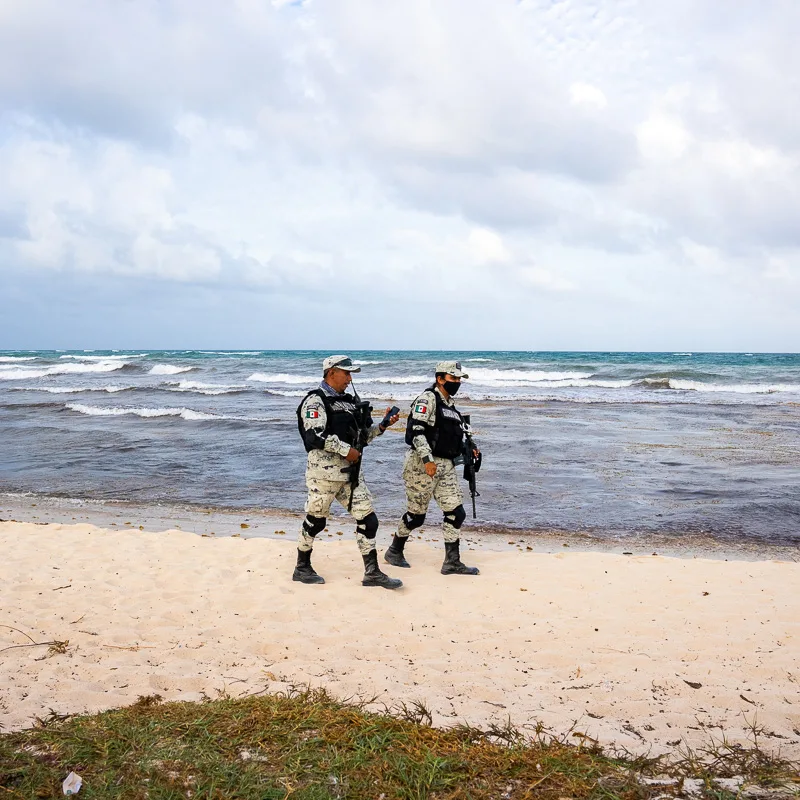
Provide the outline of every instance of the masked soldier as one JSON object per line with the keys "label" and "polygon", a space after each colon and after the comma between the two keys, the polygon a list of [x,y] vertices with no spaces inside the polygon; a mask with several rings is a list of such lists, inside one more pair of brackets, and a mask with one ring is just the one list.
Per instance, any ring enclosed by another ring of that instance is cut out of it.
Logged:
{"label": "masked soldier", "polygon": [[[308,393],[297,409],[298,425],[308,456],[306,474],[308,496],[305,508],[306,514],[299,536],[297,561],[292,580],[310,584],[323,584],[325,580],[311,567],[311,553],[316,535],[326,527],[327,518],[333,499],[337,500],[355,517],[357,543],[363,558],[365,569],[362,585],[395,589],[402,586],[402,581],[389,577],[379,569],[375,541],[379,523],[369,490],[358,472],[352,473],[359,465],[362,454],[354,445],[364,446],[386,430],[383,424],[375,426],[370,415],[371,407],[361,401],[356,392],[349,394],[345,390],[351,383],[351,373],[361,371],[346,355],[334,355],[323,361],[323,379],[318,388]],[[400,416],[396,415],[388,419],[388,425],[394,424]]]}
{"label": "masked soldier", "polygon": [[[431,498],[435,499],[443,513],[443,530],[445,546],[445,557],[441,570],[442,574],[478,575],[479,569],[465,565],[460,561],[459,531],[466,517],[461,490],[454,462],[461,463],[464,438],[464,422],[453,401],[463,379],[469,378],[458,362],[440,362],[436,367],[436,382],[416,399],[412,405],[406,432],[406,442],[411,447],[405,458],[403,474],[407,498],[407,511],[400,520],[397,532],[384,555],[385,561],[393,566],[411,567],[404,555],[404,548],[411,531],[423,525]],[[476,460],[481,456],[476,445],[474,452]]]}

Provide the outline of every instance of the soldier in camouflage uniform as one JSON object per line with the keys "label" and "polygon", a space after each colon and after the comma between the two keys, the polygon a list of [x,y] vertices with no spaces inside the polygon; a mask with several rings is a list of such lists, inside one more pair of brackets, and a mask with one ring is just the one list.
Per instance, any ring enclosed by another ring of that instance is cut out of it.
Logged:
{"label": "soldier in camouflage uniform", "polygon": [[[322,584],[325,580],[311,567],[311,553],[316,535],[325,528],[329,511],[334,498],[347,509],[357,521],[356,538],[366,569],[361,585],[396,589],[403,583],[386,575],[378,567],[375,539],[379,523],[370,492],[361,475],[354,489],[350,479],[350,469],[363,456],[354,446],[359,426],[358,395],[344,392],[351,381],[351,372],[361,372],[346,355],[327,357],[323,363],[323,379],[318,388],[307,395],[297,409],[298,427],[308,453],[306,476],[308,496],[305,508],[306,515],[299,534],[297,562],[292,580],[310,584]],[[374,426],[369,416],[366,443],[385,432],[384,425]],[[387,420],[389,425],[394,424],[400,416],[396,415]]]}
{"label": "soldier in camouflage uniform", "polygon": [[[464,437],[463,421],[452,399],[458,390],[462,379],[468,378],[458,362],[440,362],[436,367],[436,382],[412,403],[406,434],[406,441],[411,447],[405,458],[403,474],[407,498],[407,511],[400,520],[397,532],[384,555],[385,562],[400,567],[411,567],[404,555],[404,549],[411,531],[421,526],[424,522],[431,498],[435,500],[443,512],[443,531],[445,546],[445,558],[441,570],[442,574],[478,575],[479,571],[476,567],[468,567],[461,562],[459,531],[466,517],[463,505],[463,497],[455,467],[457,463],[461,463]],[[475,453],[476,459],[480,455],[476,446]]]}

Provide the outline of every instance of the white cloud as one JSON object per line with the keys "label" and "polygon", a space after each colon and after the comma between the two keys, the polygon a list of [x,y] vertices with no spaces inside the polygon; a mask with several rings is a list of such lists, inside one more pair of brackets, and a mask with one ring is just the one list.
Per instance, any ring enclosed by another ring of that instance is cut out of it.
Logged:
{"label": "white cloud", "polygon": [[658,162],[667,161],[674,161],[682,156],[690,145],[692,137],[679,118],[657,110],[652,114],[636,128],[637,140],[640,152],[645,159]]}
{"label": "white cloud", "polygon": [[681,242],[681,246],[686,256],[693,265],[708,273],[720,275],[724,274],[729,271],[729,266],[719,251],[714,248],[708,247],[689,240],[685,240]]}
{"label": "white cloud", "polygon": [[570,85],[570,100],[573,105],[584,105],[600,109],[604,109],[608,104],[606,96],[599,88],[587,83],[577,82]]}
{"label": "white cloud", "polygon": [[577,2],[470,0],[373,5],[347,0],[320,3],[189,0],[112,4],[31,0],[0,8],[0,270],[60,270],[293,293],[306,300],[393,282],[391,300],[373,293],[372,302],[421,302],[419,289],[475,297],[475,286],[498,318],[507,316],[508,303],[556,294],[590,317],[603,317],[600,303],[653,308],[686,295],[687,280],[709,300],[728,290],[744,301],[781,280],[787,294],[764,297],[777,308],[795,297],[800,233],[800,125],[795,110],[800,11],[783,3],[750,11],[715,0],[658,5],[611,0],[596,7]]}
{"label": "white cloud", "polygon": [[496,233],[490,230],[482,228],[476,228],[470,231],[467,242],[468,248],[474,262],[478,264],[498,263],[507,263],[512,257],[504,245],[501,237]]}
{"label": "white cloud", "polygon": [[518,272],[518,276],[523,282],[547,291],[564,292],[575,291],[576,285],[571,281],[563,278],[544,268],[532,266],[522,267]]}

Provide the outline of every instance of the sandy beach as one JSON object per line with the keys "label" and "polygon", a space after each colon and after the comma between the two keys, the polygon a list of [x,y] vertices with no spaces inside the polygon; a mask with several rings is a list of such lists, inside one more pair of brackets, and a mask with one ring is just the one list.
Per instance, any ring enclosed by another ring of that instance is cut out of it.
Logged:
{"label": "sandy beach", "polygon": [[[637,753],[669,751],[683,741],[696,748],[715,738],[747,742],[751,727],[759,728],[762,748],[800,758],[800,668],[798,658],[800,564],[793,561],[757,561],[610,553],[467,550],[465,560],[482,568],[480,577],[440,576],[441,548],[417,538],[407,548],[413,570],[386,569],[406,583],[397,593],[361,587],[361,560],[349,533],[339,537],[333,525],[315,550],[314,563],[328,584],[311,587],[290,581],[295,552],[293,529],[283,538],[214,537],[181,530],[140,530],[134,519],[127,530],[111,530],[83,524],[0,522],[0,626],[0,723],[5,731],[27,727],[52,710],[61,714],[91,712],[131,703],[143,694],[185,700],[279,690],[295,683],[323,686],[339,697],[376,698],[376,707],[421,701],[433,712],[434,725],[511,723],[524,727],[539,723],[577,743],[584,735]],[[66,648],[30,644],[68,641]]]}

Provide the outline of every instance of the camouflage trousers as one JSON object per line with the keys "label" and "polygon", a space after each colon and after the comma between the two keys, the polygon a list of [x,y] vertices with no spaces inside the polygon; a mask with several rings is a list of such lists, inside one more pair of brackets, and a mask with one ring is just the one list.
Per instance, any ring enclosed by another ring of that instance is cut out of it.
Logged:
{"label": "camouflage trousers", "polygon": [[[316,476],[307,472],[306,479],[308,494],[304,509],[306,513],[315,517],[326,518],[329,514],[332,503],[336,499],[346,510],[349,503],[351,494],[351,484],[345,481],[335,481]],[[350,512],[355,520],[362,520],[374,511],[373,498],[362,477],[353,493],[352,508]],[[375,538],[368,538],[357,530],[356,539],[360,553],[365,555],[376,549]],[[314,538],[301,527],[297,548],[302,551],[313,550]]]}
{"label": "camouflage trousers", "polygon": [[[463,504],[463,496],[455,467],[451,459],[435,457],[437,472],[433,478],[427,475],[421,457],[413,450],[409,450],[404,461],[403,476],[407,499],[407,509],[409,514],[426,515],[431,499],[435,500],[442,511],[447,514]],[[459,530],[451,525],[446,517],[443,521],[443,534],[445,543],[459,540]],[[411,533],[401,518],[396,535],[403,538],[408,537]]]}

